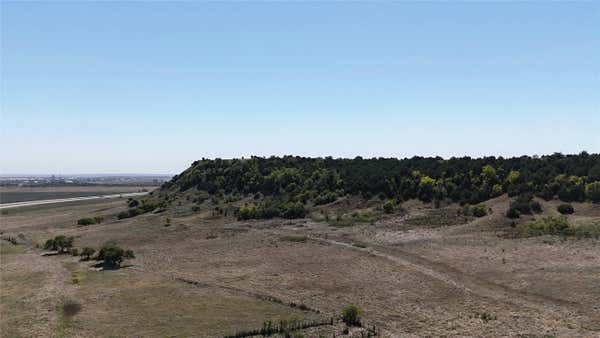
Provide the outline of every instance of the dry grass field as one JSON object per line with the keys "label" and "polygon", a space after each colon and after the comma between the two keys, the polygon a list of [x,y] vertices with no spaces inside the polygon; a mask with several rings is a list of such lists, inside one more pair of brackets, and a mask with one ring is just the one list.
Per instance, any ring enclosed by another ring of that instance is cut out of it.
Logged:
{"label": "dry grass field", "polygon": [[[2,238],[17,238],[16,244],[1,239],[1,265],[0,316],[2,337],[218,337],[260,327],[267,320],[320,320],[335,317],[334,324],[300,331],[305,337],[360,336],[361,329],[353,329],[346,335],[337,319],[344,305],[355,304],[363,309],[363,325],[375,325],[383,337],[600,337],[600,243],[599,239],[546,237],[512,238],[503,235],[511,221],[503,216],[510,200],[503,196],[486,202],[492,213],[477,219],[457,215],[457,206],[451,205],[437,209],[419,202],[406,202],[402,213],[366,217],[375,204],[340,201],[322,208],[321,214],[360,211],[351,223],[326,222],[317,213],[300,220],[239,221],[231,216],[216,216],[207,208],[193,213],[184,205],[177,209],[119,220],[115,215],[127,208],[123,199],[38,208],[11,209],[1,220]],[[110,240],[135,251],[136,257],[119,270],[97,270],[91,264],[69,255],[42,256],[40,246],[47,239],[57,235],[75,236],[75,247],[91,246],[97,248]],[[600,222],[600,206],[582,203],[574,204],[576,212],[568,217],[573,224]],[[100,224],[77,226],[77,218],[101,216],[106,220]],[[557,202],[542,202],[544,214],[554,214]]]}

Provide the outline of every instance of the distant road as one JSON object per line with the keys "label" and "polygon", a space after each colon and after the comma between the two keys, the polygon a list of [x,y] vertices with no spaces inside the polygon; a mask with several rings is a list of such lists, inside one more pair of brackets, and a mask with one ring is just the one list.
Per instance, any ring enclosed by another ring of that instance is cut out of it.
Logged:
{"label": "distant road", "polygon": [[124,197],[128,197],[139,196],[147,194],[149,192],[136,192],[132,193],[125,193],[105,195],[90,196],[58,199],[41,200],[0,204],[0,209],[16,208],[30,206],[46,204],[54,204],[70,202],[89,200],[98,199],[106,199]]}

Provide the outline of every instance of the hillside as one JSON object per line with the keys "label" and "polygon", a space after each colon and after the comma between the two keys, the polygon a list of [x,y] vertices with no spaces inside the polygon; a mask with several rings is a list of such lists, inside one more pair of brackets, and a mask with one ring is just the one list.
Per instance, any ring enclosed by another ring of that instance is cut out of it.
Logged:
{"label": "hillside", "polygon": [[311,208],[333,202],[340,198],[354,196],[367,200],[374,197],[396,203],[412,199],[418,199],[424,202],[433,202],[437,205],[446,203],[477,204],[506,193],[510,196],[526,195],[539,197],[548,200],[556,198],[566,202],[600,201],[600,155],[583,152],[577,155],[556,154],[538,157],[498,158],[494,157],[476,158],[463,157],[450,159],[415,157],[408,159],[379,158],[365,159],[358,157],[353,159],[311,158],[289,156],[264,158],[200,160],[165,184],[154,195],[164,206],[182,195],[196,203],[201,203],[209,197],[216,201],[229,202],[251,197],[239,211],[242,218],[269,218],[274,217],[293,218],[304,217]]}

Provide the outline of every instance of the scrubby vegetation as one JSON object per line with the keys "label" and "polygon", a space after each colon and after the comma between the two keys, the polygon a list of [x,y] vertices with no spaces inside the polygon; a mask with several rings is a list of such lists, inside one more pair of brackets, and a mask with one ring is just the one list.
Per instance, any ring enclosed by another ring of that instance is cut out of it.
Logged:
{"label": "scrubby vegetation", "polygon": [[557,207],[557,211],[563,215],[572,214],[574,213],[574,209],[572,205],[570,204],[561,204]]}
{"label": "scrubby vegetation", "polygon": [[521,194],[511,201],[510,206],[507,212],[506,216],[510,218],[517,218],[521,215],[530,215],[542,212],[541,204],[533,199],[533,195],[529,194]]}
{"label": "scrubby vegetation", "polygon": [[342,313],[342,321],[348,326],[361,326],[361,320],[360,316],[362,311],[356,306],[352,304],[350,304],[343,308]]}
{"label": "scrubby vegetation", "polygon": [[73,247],[73,243],[74,239],[73,237],[67,237],[63,235],[60,235],[46,241],[44,245],[44,249],[49,250],[57,251],[59,253],[69,253],[71,248]]}
{"label": "scrubby vegetation", "polygon": [[127,218],[134,217],[138,215],[150,212],[165,206],[166,201],[161,201],[161,202],[151,199],[144,199],[141,203],[136,200],[130,200],[128,203],[129,209],[126,211],[120,212],[117,216],[118,219],[122,219]]}
{"label": "scrubby vegetation", "polygon": [[517,225],[515,229],[515,234],[519,237],[530,237],[546,235],[556,235],[565,237],[570,236],[581,238],[600,238],[600,224],[590,224],[575,226],[571,226],[565,216],[555,217],[548,217]]}
{"label": "scrubby vegetation", "polygon": [[[284,337],[291,337],[291,332],[308,328],[329,325],[333,325],[334,323],[333,318],[322,320],[300,320],[293,318],[283,318],[276,321],[265,321],[260,329],[256,329],[244,331],[241,331],[233,335],[225,336],[225,338],[237,338],[259,336],[265,337],[280,334]],[[302,335],[295,334],[295,337],[302,337]]]}
{"label": "scrubby vegetation", "polygon": [[90,247],[84,247],[81,252],[80,255],[81,259],[84,260],[90,260],[94,253],[95,253],[95,249]]}
{"label": "scrubby vegetation", "polygon": [[103,261],[104,265],[110,267],[117,268],[121,266],[122,262],[126,259],[131,259],[136,258],[132,250],[126,250],[114,244],[107,244],[100,249],[96,258],[95,259],[99,261]]}
{"label": "scrubby vegetation", "polygon": [[294,242],[306,242],[308,239],[308,237],[303,235],[287,235],[289,236],[285,236],[281,237],[281,240],[285,241]]}
{"label": "scrubby vegetation", "polygon": [[472,205],[466,204],[463,209],[463,213],[468,216],[481,217],[486,216],[487,214],[487,207],[483,204]]}
{"label": "scrubby vegetation", "polygon": [[78,220],[77,223],[79,225],[86,226],[88,225],[99,224],[104,221],[104,218],[99,216],[91,218],[92,217],[88,217],[84,218]]}
{"label": "scrubby vegetation", "polygon": [[307,211],[301,202],[286,202],[274,199],[269,199],[257,204],[246,204],[241,207],[238,212],[238,219],[244,220],[251,219],[266,219],[276,217],[286,218],[291,219],[304,217],[307,213]]}

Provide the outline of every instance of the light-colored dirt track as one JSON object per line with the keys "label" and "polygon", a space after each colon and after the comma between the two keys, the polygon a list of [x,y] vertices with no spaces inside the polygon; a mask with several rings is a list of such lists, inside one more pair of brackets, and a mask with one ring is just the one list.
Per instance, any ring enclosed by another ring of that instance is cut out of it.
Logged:
{"label": "light-colored dirt track", "polygon": [[462,273],[457,270],[439,263],[433,262],[418,256],[401,250],[388,248],[377,245],[373,245],[366,249],[356,247],[348,243],[329,239],[313,238],[314,240],[355,250],[365,251],[372,255],[390,260],[403,266],[427,276],[438,280],[469,293],[482,297],[488,298],[508,303],[540,310],[548,310],[549,307],[557,306],[568,307],[572,305],[570,302],[558,299],[540,296],[511,289],[480,278]]}

